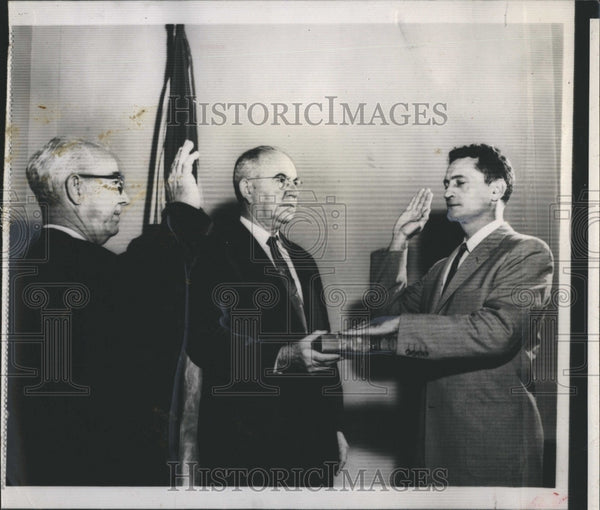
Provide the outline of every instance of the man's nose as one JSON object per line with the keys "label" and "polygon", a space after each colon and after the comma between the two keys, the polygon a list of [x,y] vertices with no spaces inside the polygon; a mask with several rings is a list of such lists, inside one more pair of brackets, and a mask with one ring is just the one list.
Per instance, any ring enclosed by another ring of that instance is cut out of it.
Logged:
{"label": "man's nose", "polygon": [[449,186],[447,187],[444,193],[444,197],[446,200],[454,196],[454,192],[452,188]]}
{"label": "man's nose", "polygon": [[130,200],[126,190],[123,190],[123,191],[120,197],[120,204],[127,205],[130,203]]}

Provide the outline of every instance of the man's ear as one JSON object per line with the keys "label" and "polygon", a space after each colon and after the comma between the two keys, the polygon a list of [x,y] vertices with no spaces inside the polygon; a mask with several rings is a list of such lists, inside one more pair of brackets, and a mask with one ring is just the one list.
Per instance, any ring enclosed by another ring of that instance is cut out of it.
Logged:
{"label": "man's ear", "polygon": [[67,197],[70,202],[77,205],[81,205],[83,194],[81,187],[82,182],[78,175],[73,174],[68,177],[65,183]]}
{"label": "man's ear", "polygon": [[239,185],[239,190],[240,194],[244,199],[246,202],[250,203],[252,202],[253,190],[250,181],[244,178],[240,180]]}
{"label": "man's ear", "polygon": [[491,183],[490,187],[492,195],[492,201],[495,202],[499,201],[504,195],[506,191],[506,182],[502,179],[497,179]]}

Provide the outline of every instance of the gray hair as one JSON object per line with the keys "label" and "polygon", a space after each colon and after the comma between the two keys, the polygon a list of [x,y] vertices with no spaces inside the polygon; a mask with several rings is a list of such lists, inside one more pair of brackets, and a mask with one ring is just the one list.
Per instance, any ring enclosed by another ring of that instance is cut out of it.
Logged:
{"label": "gray hair", "polygon": [[283,151],[275,147],[264,145],[249,150],[243,153],[237,160],[234,167],[233,180],[234,188],[237,199],[241,202],[242,198],[239,189],[239,184],[242,179],[252,177],[254,172],[260,161],[261,157],[269,154],[280,153],[288,156]]}
{"label": "gray hair", "polygon": [[96,157],[101,156],[109,156],[114,157],[106,148],[98,144],[78,138],[55,137],[47,143],[30,158],[26,170],[26,174],[29,185],[40,204],[54,205],[60,202],[61,190],[67,178],[74,173],[82,172],[92,166]]}

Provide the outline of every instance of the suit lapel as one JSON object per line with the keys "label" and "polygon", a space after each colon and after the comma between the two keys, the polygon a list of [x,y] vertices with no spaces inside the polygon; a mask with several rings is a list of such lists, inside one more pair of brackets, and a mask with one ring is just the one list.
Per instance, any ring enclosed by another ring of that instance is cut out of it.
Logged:
{"label": "suit lapel", "polygon": [[268,274],[267,269],[272,265],[267,255],[251,233],[239,222],[232,224],[228,230],[226,242],[228,249],[230,258],[234,261],[243,279],[249,281],[257,279],[262,282]]}
{"label": "suit lapel", "polygon": [[[310,294],[311,290],[302,271],[300,269],[302,266],[301,262],[299,263],[298,253],[299,251],[297,245],[291,243],[280,231],[279,235],[281,242],[288,253],[300,284],[303,298],[302,300],[298,299],[298,302],[291,298],[290,299],[293,308],[301,325],[306,333],[308,333],[308,319],[306,310],[310,309],[311,298]],[[294,282],[290,282],[290,284],[295,284]]]}
{"label": "suit lapel", "polygon": [[241,222],[237,222],[231,229],[227,243],[229,245],[230,255],[237,263],[241,273],[246,280],[261,282],[269,282],[275,285],[279,289],[281,302],[285,306],[291,305],[291,310],[295,313],[300,324],[306,324],[306,318],[301,315],[303,312],[296,307],[288,294],[287,283],[279,274],[268,256],[256,239]]}
{"label": "suit lapel", "polygon": [[[476,247],[466,258],[460,266],[443,294],[439,297],[439,301],[435,305],[434,312],[438,314],[448,300],[454,293],[480,266],[483,262],[487,260],[491,252],[496,249],[502,240],[512,229],[507,225],[503,225],[491,233],[480,243]],[[439,295],[439,289],[442,283],[438,281],[440,285],[436,287],[436,295]],[[443,273],[442,270],[440,277]]]}
{"label": "suit lapel", "polygon": [[433,279],[434,284],[427,287],[427,291],[428,295],[425,296],[425,302],[430,304],[427,310],[427,313],[435,313],[436,308],[441,296],[440,290],[442,285],[442,278],[445,269],[448,263],[448,258],[446,261],[439,264],[436,275]]}

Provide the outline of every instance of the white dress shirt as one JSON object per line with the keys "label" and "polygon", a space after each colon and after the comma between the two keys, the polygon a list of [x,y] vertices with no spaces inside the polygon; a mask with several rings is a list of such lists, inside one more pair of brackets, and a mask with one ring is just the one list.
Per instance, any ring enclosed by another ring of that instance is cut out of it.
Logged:
{"label": "white dress shirt", "polygon": [[240,217],[241,222],[249,231],[254,237],[275,267],[270,248],[267,243],[270,237],[273,235],[277,236],[277,245],[289,269],[301,299],[303,302],[303,297],[301,284],[289,254],[281,242],[277,234],[272,234],[258,224],[251,221],[244,217]]}
{"label": "white dress shirt", "polygon": [[62,226],[63,225],[51,224],[46,224],[42,226],[44,227],[42,228],[50,228],[54,229],[59,230],[69,235],[74,238],[85,241],[87,241],[80,233],[68,227]]}
{"label": "white dress shirt", "polygon": [[[494,220],[483,227],[468,239],[464,239],[467,249],[461,258],[457,267],[457,270],[469,254],[488,236],[498,228],[506,223],[504,220]],[[440,289],[443,289],[451,266],[454,259],[458,253],[460,246],[460,244],[452,253],[449,257],[445,267]]]}

